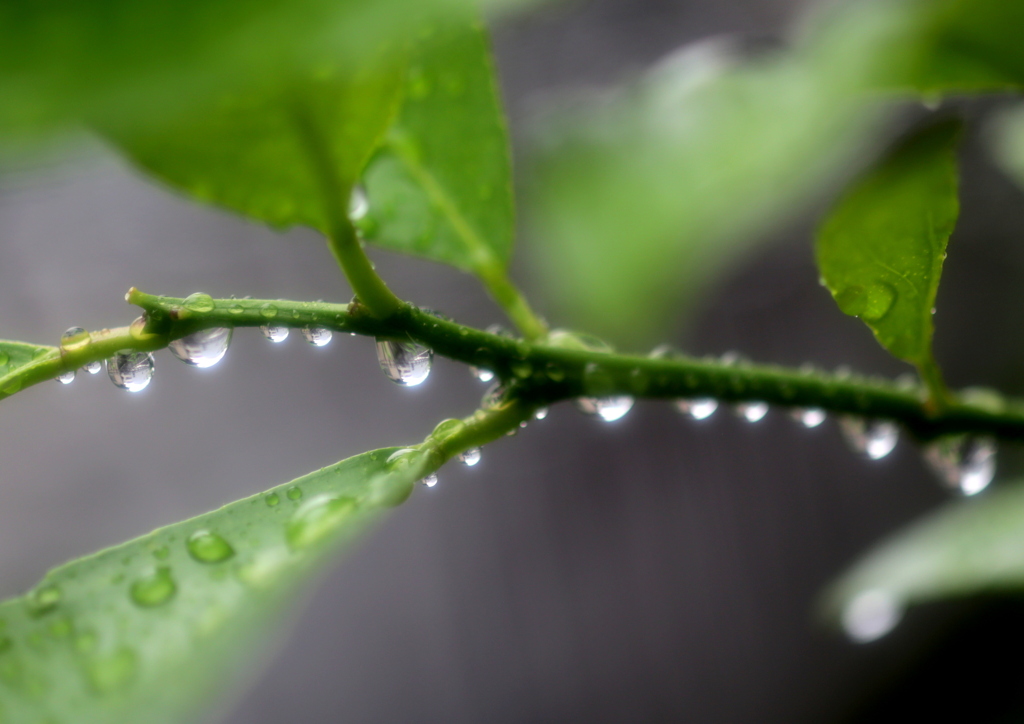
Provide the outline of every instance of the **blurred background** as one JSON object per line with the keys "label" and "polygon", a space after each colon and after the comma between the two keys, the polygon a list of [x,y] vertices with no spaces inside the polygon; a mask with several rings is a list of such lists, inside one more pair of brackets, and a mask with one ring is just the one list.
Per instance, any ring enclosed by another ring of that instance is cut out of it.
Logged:
{"label": "blurred background", "polygon": [[[486,448],[478,467],[449,465],[436,489],[421,489],[326,575],[306,606],[276,636],[280,649],[225,721],[242,722],[776,722],[873,721],[897,716],[960,715],[975,721],[1007,721],[1024,713],[1015,693],[1024,665],[993,657],[1024,642],[1021,602],[994,600],[916,608],[888,638],[859,647],[815,620],[815,595],[873,542],[947,499],[908,440],[881,462],[862,461],[845,448],[833,422],[806,431],[778,409],[753,426],[724,411],[698,424],[663,403],[640,402],[626,418],[608,425],[557,405],[546,420]],[[4,402],[0,425],[0,597],[21,594],[52,565],[204,511],[365,450],[421,440],[439,419],[472,411],[484,389],[460,366],[440,360],[423,388],[399,389],[379,373],[371,339],[338,337],[326,348],[313,348],[295,334],[285,345],[269,345],[256,330],[239,330],[223,363],[200,371],[159,352],[154,382],[142,395],[120,393],[104,376],[81,375],[72,385],[45,384]],[[0,194],[0,337],[55,344],[64,328],[124,325],[135,315],[121,299],[128,286],[181,297],[191,292],[344,301],[351,295],[321,241],[311,232],[280,234],[180,199],[142,179],[114,156],[100,155],[3,179]],[[770,44],[801,8],[785,0],[593,0],[566,3],[503,23],[494,31],[497,61],[518,151],[529,119],[554,95],[625,80],[682,44],[725,33]],[[972,131],[964,147],[961,220],[953,239],[937,307],[937,355],[952,385],[984,384],[1019,393],[1024,341],[1012,312],[1024,303],[1021,193],[989,161],[979,131],[995,101],[971,104]],[[887,375],[903,373],[857,320],[842,316],[818,281],[810,242],[819,210],[792,223],[733,266],[691,320],[666,340],[695,355],[737,350],[757,361],[838,366]],[[377,252],[378,269],[400,295],[479,327],[504,320],[472,278],[435,264]],[[538,283],[537,240],[526,235],[517,252],[516,275],[543,314],[549,306]],[[1003,452],[1002,475],[1020,469],[1020,457]]]}

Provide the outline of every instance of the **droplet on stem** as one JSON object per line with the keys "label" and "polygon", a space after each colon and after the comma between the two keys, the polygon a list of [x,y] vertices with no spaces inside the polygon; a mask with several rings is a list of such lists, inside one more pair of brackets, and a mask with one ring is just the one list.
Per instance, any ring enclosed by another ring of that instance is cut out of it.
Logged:
{"label": "droplet on stem", "polygon": [[77,372],[73,369],[62,373],[58,375],[55,379],[59,382],[65,385],[69,384],[74,381]]}
{"label": "droplet on stem", "polygon": [[331,330],[325,328],[312,326],[306,326],[301,329],[301,332],[306,341],[315,346],[322,347],[328,344],[333,339],[333,334]]}
{"label": "droplet on stem", "polygon": [[89,373],[94,375],[98,373],[102,370],[103,366],[102,361],[94,360],[84,365],[82,369]]}
{"label": "droplet on stem", "polygon": [[232,336],[232,328],[210,328],[196,332],[171,342],[168,346],[173,355],[187,364],[200,368],[208,368],[218,363],[226,355]]}
{"label": "droplet on stem", "polygon": [[606,422],[611,422],[621,418],[630,411],[634,403],[634,397],[626,395],[618,395],[614,396],[594,397],[579,397],[573,401],[578,410],[588,415],[599,417]]}
{"label": "droplet on stem", "polygon": [[995,440],[987,436],[957,435],[941,438],[931,443],[924,449],[924,459],[929,466],[947,486],[968,496],[977,494],[986,488],[993,480],[996,470],[996,453],[997,449]]}
{"label": "droplet on stem", "polygon": [[416,386],[425,381],[429,375],[432,366],[433,354],[432,350],[414,342],[398,342],[390,340],[377,339],[376,346],[378,361],[383,372],[391,381],[403,386]]}
{"label": "droplet on stem", "polygon": [[87,330],[81,327],[70,327],[61,335],[60,342],[60,347],[67,352],[73,352],[83,349],[89,345],[91,341],[91,335]]}
{"label": "droplet on stem", "polygon": [[284,326],[262,325],[260,328],[261,332],[266,339],[273,343],[280,343],[285,341],[288,337],[290,332],[289,328]]}
{"label": "droplet on stem", "polygon": [[844,416],[839,419],[840,429],[850,447],[856,452],[874,460],[878,460],[890,454],[896,446],[899,436],[899,428],[893,421],[874,419],[868,419],[857,416]]}
{"label": "droplet on stem", "polygon": [[749,401],[736,404],[734,408],[735,413],[752,424],[758,422],[766,416],[769,410],[768,403],[761,401]]}
{"label": "droplet on stem", "polygon": [[474,448],[471,448],[459,454],[458,459],[467,466],[475,466],[481,459],[482,454],[479,446]]}
{"label": "droplet on stem", "polygon": [[719,404],[717,400],[713,398],[697,398],[695,399],[679,399],[675,400],[674,404],[681,413],[687,415],[696,420],[703,420],[709,418],[718,408]]}
{"label": "droplet on stem", "polygon": [[121,350],[107,360],[107,370],[109,378],[116,387],[132,392],[138,392],[148,386],[152,379],[155,367],[153,357],[150,353],[130,350]]}

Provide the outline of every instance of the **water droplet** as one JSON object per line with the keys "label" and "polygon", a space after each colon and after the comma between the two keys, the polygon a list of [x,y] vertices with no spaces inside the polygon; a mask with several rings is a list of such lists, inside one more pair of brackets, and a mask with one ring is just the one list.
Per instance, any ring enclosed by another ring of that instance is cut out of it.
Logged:
{"label": "water droplet", "polygon": [[845,314],[858,317],[870,321],[879,321],[891,310],[898,296],[896,289],[886,282],[873,282],[866,286],[854,285],[845,288],[836,293],[835,298],[838,305]]}
{"label": "water droplet", "polygon": [[634,403],[634,397],[625,395],[615,395],[617,396],[593,397],[581,397],[574,400],[574,405],[582,412],[586,414],[599,417],[605,421],[611,422],[622,418],[632,407]]}
{"label": "water droplet", "polygon": [[286,491],[286,496],[289,500],[296,501],[303,497],[303,493],[300,487],[296,486],[290,486]]}
{"label": "water droplet", "polygon": [[481,450],[478,446],[474,448],[471,448],[459,454],[458,459],[467,466],[475,466],[481,459]]}
{"label": "water droplet", "polygon": [[312,326],[306,326],[301,329],[301,332],[306,341],[315,346],[322,347],[328,344],[333,339],[333,334],[331,330],[325,328]]}
{"label": "water droplet", "polygon": [[483,409],[493,409],[502,406],[506,401],[508,390],[504,383],[500,379],[491,385],[482,397],[480,405]]}
{"label": "water droplet", "polygon": [[154,361],[152,355],[147,352],[138,352],[130,350],[122,350],[107,360],[107,371],[110,379],[116,387],[132,392],[138,392],[145,388],[151,382],[154,371]]}
{"label": "water droplet", "polygon": [[81,327],[71,327],[62,334],[60,340],[60,347],[67,352],[73,352],[83,349],[89,345],[91,341],[91,336],[89,332]]}
{"label": "water droplet", "polygon": [[541,407],[536,409],[534,413],[534,418],[539,421],[544,419],[548,416],[549,412],[549,407]]}
{"label": "water droplet", "polygon": [[280,343],[285,341],[289,335],[289,327],[281,326],[261,325],[260,330],[265,338],[274,343]]}
{"label": "water droplet", "polygon": [[214,309],[214,302],[210,295],[202,293],[193,293],[184,299],[182,303],[182,307],[190,311],[200,313],[207,313]]}
{"label": "water droplet", "polygon": [[113,653],[93,658],[85,665],[89,682],[96,692],[105,693],[119,689],[128,683],[135,676],[137,668],[137,659],[135,653],[127,648],[122,648]]}
{"label": "water droplet", "polygon": [[270,303],[265,303],[260,307],[259,312],[262,317],[267,319],[271,319],[277,316],[278,312],[278,308],[274,304]]}
{"label": "water droplet", "polygon": [[924,448],[924,459],[931,468],[947,486],[968,496],[977,494],[986,488],[994,479],[996,468],[996,443],[994,439],[982,436],[956,435],[938,439]]}
{"label": "water droplet", "polygon": [[677,409],[682,413],[696,420],[703,420],[709,418],[718,408],[719,404],[717,400],[713,398],[698,398],[694,399],[677,399],[674,403]]}
{"label": "water droplet", "polygon": [[365,217],[369,210],[369,200],[363,187],[359,185],[355,185],[352,190],[349,201],[348,209],[348,213],[351,220],[356,221]]}
{"label": "water droplet", "polygon": [[879,639],[894,629],[903,616],[903,607],[891,594],[884,590],[872,589],[859,594],[850,601],[843,610],[841,618],[843,628],[850,639],[858,643],[866,643]]}
{"label": "water droplet", "polygon": [[436,473],[429,473],[419,481],[423,485],[427,487],[434,487],[438,482],[438,477]]}
{"label": "water droplet", "polygon": [[96,360],[88,363],[84,365],[82,369],[90,374],[95,374],[99,373],[103,369],[103,365],[101,361]]}
{"label": "water droplet", "polygon": [[815,428],[821,425],[827,419],[827,413],[822,408],[793,408],[790,412],[793,419],[799,422],[808,428]]}
{"label": "water droplet", "polygon": [[751,423],[756,423],[763,419],[767,414],[769,410],[769,406],[766,402],[760,401],[749,401],[736,404],[734,410],[736,414]]}
{"label": "water droplet", "polygon": [[313,498],[299,508],[288,522],[286,529],[286,538],[290,547],[296,550],[300,550],[321,541],[333,532],[349,518],[357,508],[356,500],[350,497],[332,497],[328,495],[320,495]]}
{"label": "water droplet", "polygon": [[899,432],[898,426],[891,421],[850,416],[843,416],[839,420],[841,430],[850,447],[856,452],[874,460],[880,459],[892,452],[898,442]]}
{"label": "water droplet", "polygon": [[201,368],[208,368],[219,362],[227,352],[232,336],[232,328],[211,328],[199,331],[171,342],[168,347],[174,356],[190,365]]}
{"label": "water droplet", "polygon": [[278,505],[280,501],[279,495],[275,492],[272,492],[265,494],[264,499],[266,503],[269,507],[274,507]]}
{"label": "water droplet", "polygon": [[77,372],[73,369],[62,373],[55,378],[59,382],[65,385],[69,384],[74,381]]}
{"label": "water droplet", "polygon": [[392,381],[403,386],[412,386],[419,385],[427,379],[431,369],[433,357],[433,351],[417,343],[409,342],[399,342],[378,339],[376,343],[377,355],[379,363],[386,376]]}
{"label": "water droplet", "polygon": [[48,613],[54,610],[61,601],[62,595],[60,588],[55,585],[49,584],[35,589],[27,598],[28,607],[31,615],[38,616]]}
{"label": "water droplet", "polygon": [[489,382],[494,379],[495,375],[494,372],[488,369],[479,368],[474,366],[470,366],[469,369],[471,375],[478,380],[485,383]]}
{"label": "water droplet", "polygon": [[133,582],[130,588],[130,597],[137,605],[145,607],[154,607],[162,605],[171,600],[175,594],[177,589],[176,583],[171,575],[170,568],[166,566],[161,566]]}
{"label": "water droplet", "polygon": [[203,563],[219,563],[232,557],[235,552],[231,545],[222,536],[208,530],[203,529],[196,531],[190,535],[186,542],[187,550],[194,559]]}

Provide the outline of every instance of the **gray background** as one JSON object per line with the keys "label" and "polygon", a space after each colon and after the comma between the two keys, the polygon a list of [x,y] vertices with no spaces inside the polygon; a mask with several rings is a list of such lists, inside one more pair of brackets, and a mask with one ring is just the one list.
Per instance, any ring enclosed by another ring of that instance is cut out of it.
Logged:
{"label": "gray background", "polygon": [[[863,462],[845,449],[832,422],[808,432],[777,411],[755,427],[722,413],[703,424],[688,422],[666,405],[642,402],[620,424],[602,424],[559,405],[546,421],[488,447],[477,468],[445,467],[438,488],[418,492],[329,574],[286,632],[281,650],[227,720],[231,722],[460,722],[655,721],[766,722],[877,720],[883,714],[963,711],[992,721],[1010,710],[1003,692],[1020,670],[986,665],[987,656],[1021,638],[1017,604],[945,605],[918,611],[882,643],[857,648],[811,619],[815,592],[872,541],[946,499],[908,443],[880,463]],[[422,439],[438,419],[471,411],[483,389],[461,367],[441,360],[422,389],[399,389],[378,371],[371,340],[343,336],[319,350],[296,338],[271,346],[255,330],[239,330],[223,363],[197,371],[160,352],[154,384],[141,395],[118,392],[103,375],[35,388],[4,402],[0,417],[0,597],[28,589],[49,566],[203,511],[367,449]],[[102,156],[61,169],[8,179],[0,194],[0,337],[54,343],[66,326],[104,327],[132,320],[121,294],[132,284],[152,292],[347,300],[349,293],[320,241],[309,233],[274,234],[225,214],[195,206],[138,179],[116,159]],[[570,4],[506,24],[496,32],[496,50],[516,134],[541,97],[578,85],[616,81],[683,43],[726,31],[772,37],[795,10],[793,2],[600,0]],[[852,365],[866,372],[900,373],[857,321],[842,317],[816,280],[808,220],[796,223],[733,272],[702,310],[694,327],[670,340],[699,355],[735,349],[761,361]],[[1024,224],[1020,193],[993,169],[972,137],[966,156],[963,220],[953,240],[937,316],[939,357],[953,384],[991,384],[1017,390],[1024,345],[1011,310],[1020,309],[1024,253],[1015,241]],[[433,264],[378,254],[379,268],[400,295],[482,326],[502,319],[471,278]],[[521,248],[516,273],[543,310],[544,291],[531,288],[529,243]]]}

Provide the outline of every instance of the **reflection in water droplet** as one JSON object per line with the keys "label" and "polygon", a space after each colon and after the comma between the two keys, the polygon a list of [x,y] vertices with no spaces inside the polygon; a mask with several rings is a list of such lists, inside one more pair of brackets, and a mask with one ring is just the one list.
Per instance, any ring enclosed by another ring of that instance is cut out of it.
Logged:
{"label": "reflection in water droplet", "polygon": [[77,372],[73,369],[62,373],[55,378],[59,382],[65,385],[69,384],[74,381]]}
{"label": "reflection in water droplet", "polygon": [[432,350],[416,343],[410,342],[399,342],[378,339],[376,343],[377,356],[381,369],[391,381],[404,386],[413,386],[418,385],[425,381],[429,375],[432,366],[433,354]]}
{"label": "reflection in water droplet", "polygon": [[81,327],[71,327],[62,334],[60,340],[60,347],[67,352],[73,352],[83,349],[91,343],[91,335],[87,330]]}
{"label": "reflection in water droplet", "polygon": [[232,557],[235,552],[231,545],[221,536],[216,533],[204,529],[193,532],[187,540],[186,546],[191,556],[196,560],[203,563],[219,563]]}
{"label": "reflection in water droplet", "polygon": [[305,339],[311,344],[318,347],[322,347],[328,344],[333,339],[333,334],[331,330],[325,328],[308,326],[302,328],[301,332]]}
{"label": "reflection in water droplet", "polygon": [[718,408],[719,404],[717,400],[713,398],[697,398],[695,399],[679,399],[674,402],[677,409],[682,413],[687,415],[696,420],[703,420],[709,418]]}
{"label": "reflection in water droplet", "polygon": [[121,648],[112,653],[90,659],[86,664],[87,677],[92,688],[99,693],[107,693],[121,688],[131,681],[135,675],[137,668],[137,661],[135,653],[127,648]]}
{"label": "reflection in water droplet", "polygon": [[619,419],[629,412],[634,403],[634,397],[623,395],[596,397],[582,397],[574,399],[574,405],[582,412],[586,414],[599,417],[605,421],[611,422]]}
{"label": "reflection in water droplet", "polygon": [[182,303],[183,308],[193,312],[202,313],[211,312],[214,308],[214,303],[210,295],[202,293],[193,293],[184,299]]}
{"label": "reflection in water droplet", "polygon": [[495,375],[493,371],[486,369],[470,366],[469,369],[471,375],[478,380],[485,383],[493,380]]}
{"label": "reflection in water droplet", "polygon": [[99,373],[103,369],[103,365],[101,361],[96,360],[88,363],[84,365],[82,369],[90,374],[95,374]]}
{"label": "reflection in water droplet", "polygon": [[888,455],[897,445],[900,430],[896,424],[888,420],[870,419],[854,416],[843,416],[839,420],[841,430],[850,447],[856,452],[874,460],[880,459]]}
{"label": "reflection in water droplet", "polygon": [[261,332],[265,338],[274,343],[280,343],[285,341],[289,335],[289,331],[288,327],[280,326],[262,325],[260,328]]}
{"label": "reflection in water droplet", "polygon": [[419,481],[423,485],[427,487],[434,487],[438,482],[438,477],[436,473],[429,473]]}
{"label": "reflection in water droplet", "polygon": [[266,503],[269,507],[273,507],[278,505],[280,501],[279,495],[275,492],[272,492],[265,494],[264,499]]}
{"label": "reflection in water droplet", "polygon": [[109,378],[116,387],[132,392],[138,392],[145,388],[151,382],[154,371],[154,361],[151,353],[128,350],[122,350],[107,360],[107,370]]}
{"label": "reflection in water droplet", "polygon": [[534,419],[538,420],[544,420],[548,416],[549,412],[549,408],[545,407],[540,407],[535,410],[534,415]]}
{"label": "reflection in water droplet", "polygon": [[211,328],[199,331],[171,342],[168,346],[174,356],[190,365],[200,368],[208,368],[219,362],[227,352],[232,336],[232,328]]}
{"label": "reflection in water droplet", "polygon": [[140,578],[133,582],[130,588],[130,595],[133,602],[140,606],[147,607],[154,607],[162,605],[171,600],[175,594],[177,589],[176,583],[171,575],[170,568],[166,566],[161,566],[145,576]]}
{"label": "reflection in water droplet", "polygon": [[750,401],[736,404],[734,410],[736,414],[751,423],[756,423],[763,419],[767,414],[769,410],[769,406],[766,402],[760,401]]}
{"label": "reflection in water droplet", "polygon": [[475,466],[481,459],[481,450],[478,446],[474,448],[471,448],[459,454],[458,459],[467,466]]}
{"label": "reflection in water droplet", "polygon": [[891,594],[884,590],[872,589],[859,594],[850,601],[843,610],[841,618],[843,627],[848,637],[856,643],[866,643],[879,639],[894,629],[903,616],[903,607]]}
{"label": "reflection in water droplet", "polygon": [[359,185],[355,185],[352,190],[348,207],[348,213],[351,220],[356,221],[365,217],[369,209],[369,201],[364,189]]}
{"label": "reflection in water droplet", "polygon": [[996,443],[993,438],[982,436],[957,435],[940,438],[924,448],[924,459],[945,484],[967,496],[974,495],[985,489],[993,480],[996,470]]}
{"label": "reflection in water droplet", "polygon": [[793,408],[790,413],[793,419],[799,422],[807,428],[815,428],[821,425],[827,419],[827,413],[822,408]]}

